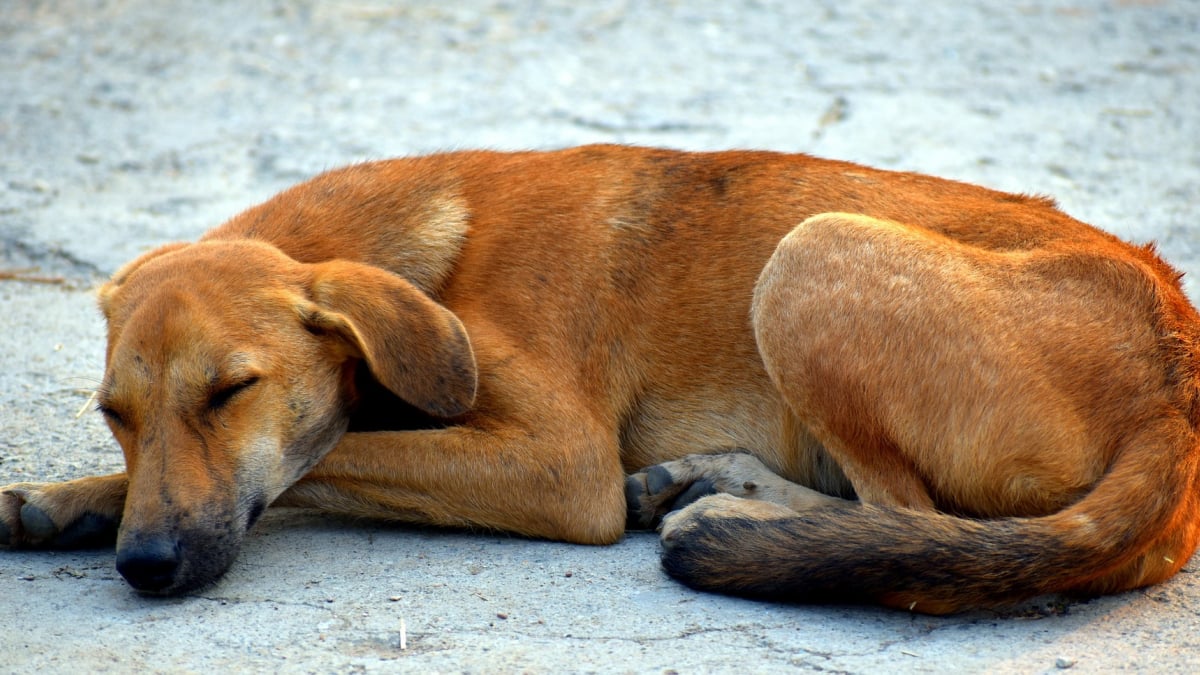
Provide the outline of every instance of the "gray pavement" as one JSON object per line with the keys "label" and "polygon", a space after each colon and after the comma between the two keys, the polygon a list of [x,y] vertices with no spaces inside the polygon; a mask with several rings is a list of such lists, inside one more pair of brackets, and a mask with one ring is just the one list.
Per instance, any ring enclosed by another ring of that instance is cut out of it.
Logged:
{"label": "gray pavement", "polygon": [[[120,453],[86,400],[101,373],[103,329],[90,292],[95,282],[138,253],[166,241],[190,238],[292,182],[346,162],[456,148],[547,148],[603,140],[699,149],[745,147],[792,150],[947,176],[1008,190],[1051,194],[1072,214],[1137,242],[1157,240],[1165,257],[1186,272],[1191,298],[1200,299],[1200,8],[1192,1],[1112,0],[935,3],[911,0],[647,2],[233,2],[0,0],[0,429],[0,482],[60,479],[119,469]],[[1200,558],[1169,584],[1087,603],[1043,599],[1009,612],[933,618],[871,608],[780,606],[698,594],[677,586],[658,570],[656,538],[639,533],[610,548],[587,548],[494,535],[402,528],[281,511],[268,513],[223,583],[193,596],[168,600],[141,599],[119,581],[110,551],[50,554],[0,551],[0,672],[408,671],[435,672],[705,672],[810,670],[880,672],[1200,671]]]}

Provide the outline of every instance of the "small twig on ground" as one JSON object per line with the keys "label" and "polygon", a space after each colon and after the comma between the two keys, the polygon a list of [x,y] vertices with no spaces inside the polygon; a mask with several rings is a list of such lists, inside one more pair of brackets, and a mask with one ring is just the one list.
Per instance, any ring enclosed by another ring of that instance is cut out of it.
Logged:
{"label": "small twig on ground", "polygon": [[88,398],[76,414],[74,418],[78,419],[89,410],[96,399],[98,392],[97,390],[93,390]]}
{"label": "small twig on ground", "polygon": [[30,273],[36,270],[22,269],[14,270],[0,270],[0,280],[8,280],[21,281],[33,283],[56,284],[62,284],[66,282],[66,278],[53,276],[43,276]]}

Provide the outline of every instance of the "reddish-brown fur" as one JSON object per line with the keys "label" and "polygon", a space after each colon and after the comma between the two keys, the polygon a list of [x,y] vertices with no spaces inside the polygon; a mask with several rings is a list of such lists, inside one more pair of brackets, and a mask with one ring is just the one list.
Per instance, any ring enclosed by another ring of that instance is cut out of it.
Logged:
{"label": "reddish-brown fur", "polygon": [[1197,376],[1200,324],[1173,271],[1148,248],[1134,247],[1063,214],[1051,202],[913,174],[768,152],[686,153],[610,145],[543,153],[464,152],[359,165],[321,175],[237,216],[194,244],[168,246],[129,264],[100,292],[110,343],[101,403],[126,454],[127,473],[54,485],[11,485],[0,500],[0,535],[19,546],[64,545],[99,521],[119,526],[118,566],[138,589],[172,594],[211,582],[227,568],[242,535],[269,502],[441,525],[490,527],[532,536],[594,544],[616,541],[627,520],[652,525],[693,485],[754,499],[708,497],[667,518],[664,531],[667,569],[695,587],[766,596],[868,600],[939,613],[1051,591],[1111,592],[1162,581],[1183,566],[1197,545]]}

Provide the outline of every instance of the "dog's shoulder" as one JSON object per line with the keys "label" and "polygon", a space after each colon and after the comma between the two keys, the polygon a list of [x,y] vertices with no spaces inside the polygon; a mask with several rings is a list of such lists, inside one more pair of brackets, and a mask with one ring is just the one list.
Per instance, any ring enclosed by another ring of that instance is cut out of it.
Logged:
{"label": "dog's shoulder", "polygon": [[461,189],[461,182],[453,167],[453,155],[446,155],[361,163],[325,172],[233,217],[229,221],[205,235],[204,239],[253,239],[268,242],[299,262],[314,263],[343,259],[366,263],[403,276],[426,293],[435,294],[450,276],[464,246],[471,221],[471,211]]}

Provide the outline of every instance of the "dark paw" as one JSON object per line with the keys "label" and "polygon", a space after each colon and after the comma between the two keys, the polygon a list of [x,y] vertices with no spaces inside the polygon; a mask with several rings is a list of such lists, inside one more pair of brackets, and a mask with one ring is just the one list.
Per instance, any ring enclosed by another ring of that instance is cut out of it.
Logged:
{"label": "dark paw", "polygon": [[117,520],[104,516],[92,513],[86,513],[67,526],[64,530],[51,540],[50,545],[55,548],[70,549],[101,548],[113,546],[116,541],[119,524]]}
{"label": "dark paw", "polygon": [[665,491],[677,488],[675,479],[667,468],[661,465],[657,465],[648,469],[645,473],[645,481],[648,494],[652,496],[661,494]]}
{"label": "dark paw", "polygon": [[672,500],[668,512],[679,510],[706,496],[716,494],[717,491],[713,482],[707,479],[702,479],[693,483],[684,491]]}
{"label": "dark paw", "polygon": [[663,516],[670,512],[683,508],[701,498],[718,492],[713,482],[705,477],[692,481],[680,481],[664,466],[659,465],[626,477],[627,525],[628,529],[651,529],[656,528]]}
{"label": "dark paw", "polygon": [[39,548],[74,549],[110,546],[115,542],[119,523],[117,519],[87,512],[60,528],[42,507],[29,501],[31,490],[27,487],[8,489],[0,494],[0,545],[16,548]]}

